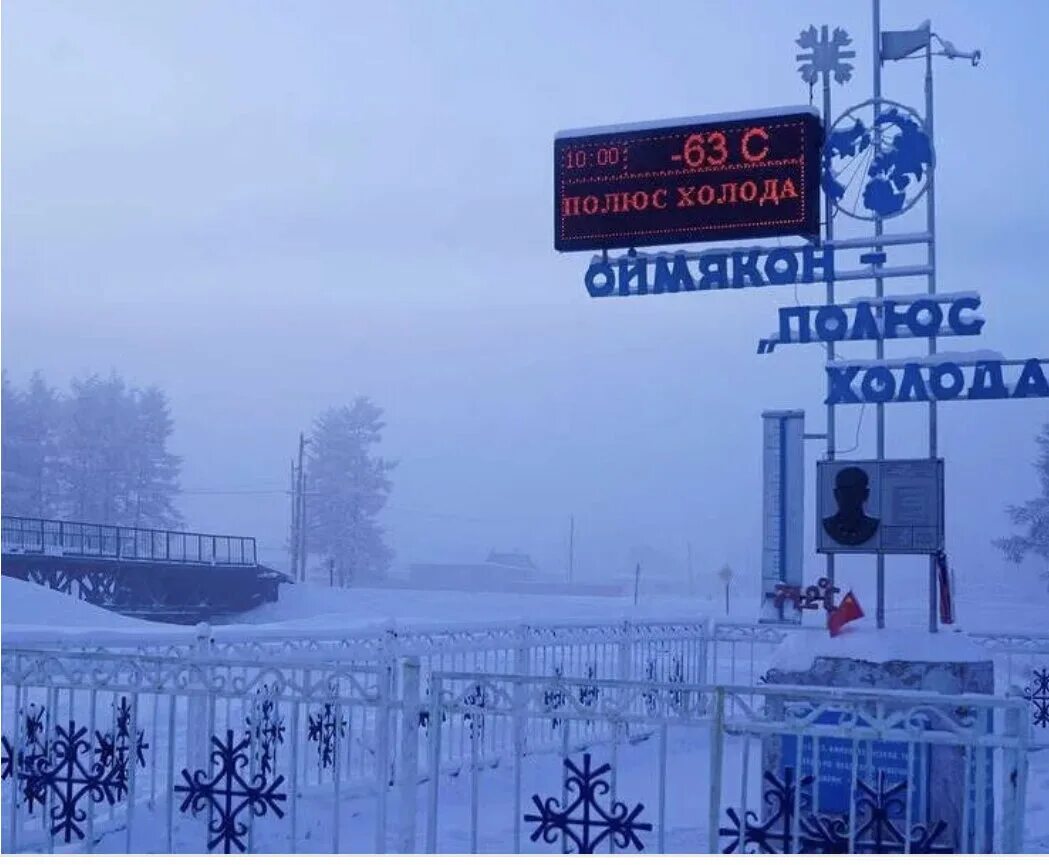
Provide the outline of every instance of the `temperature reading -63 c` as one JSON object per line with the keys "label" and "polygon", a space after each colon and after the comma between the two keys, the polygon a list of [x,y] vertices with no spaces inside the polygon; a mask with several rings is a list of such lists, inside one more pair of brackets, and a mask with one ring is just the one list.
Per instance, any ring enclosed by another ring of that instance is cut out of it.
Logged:
{"label": "temperature reading -63 c", "polygon": [[[730,141],[723,131],[690,134],[685,140],[682,152],[671,156],[672,161],[682,162],[688,167],[693,169],[708,166],[721,166],[730,160]],[[763,161],[769,154],[769,135],[766,127],[756,126],[742,131],[735,142],[740,161],[753,164]]]}
{"label": "temperature reading -63 c", "polygon": [[555,247],[560,250],[604,249],[795,234],[813,238],[819,230],[820,154],[824,137],[818,112],[802,107],[705,118],[685,118],[674,122],[619,125],[559,133],[554,141]]}

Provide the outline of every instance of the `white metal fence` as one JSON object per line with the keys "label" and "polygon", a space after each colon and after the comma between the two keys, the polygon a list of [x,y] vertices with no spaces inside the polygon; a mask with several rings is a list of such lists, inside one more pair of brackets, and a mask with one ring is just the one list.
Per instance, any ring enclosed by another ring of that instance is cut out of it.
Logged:
{"label": "white metal fence", "polygon": [[[944,824],[972,829],[952,842],[955,849],[1011,848],[1016,834],[1015,793],[988,795],[987,775],[993,772],[998,786],[1007,760],[1042,735],[1036,700],[1019,688],[1026,675],[1049,661],[1046,638],[976,635],[995,654],[999,690],[1016,695],[1012,701],[970,696],[945,698],[958,718],[962,710],[991,725],[990,732],[956,720],[952,727],[885,729],[886,696],[834,691],[843,705],[798,717],[784,687],[761,687],[761,677],[786,630],[739,623],[625,623],[381,631],[346,636],[268,632],[241,640],[236,631],[200,629],[195,640],[117,641],[105,649],[4,645],[2,684],[4,850],[182,850],[351,851],[412,850],[425,843],[450,850],[490,847],[471,813],[446,814],[483,788],[517,791],[582,752],[607,763],[613,795],[621,771],[656,785],[657,839],[645,847],[692,851],[716,846],[722,828],[707,809],[705,824],[666,798],[667,787],[703,798],[720,771],[719,794],[744,826],[743,849],[816,844],[805,832],[830,833],[815,785],[815,811],[801,811],[762,842],[771,786],[752,751],[778,754],[779,785],[791,771],[772,746],[790,735],[817,776],[822,762],[874,747],[871,730],[881,730],[920,767],[932,733],[965,756],[972,812],[984,814],[993,801],[994,825],[975,824],[971,815],[949,815]],[[869,800],[879,781],[852,771],[849,789],[836,797]],[[434,797],[446,785],[462,787],[436,811],[415,799],[419,783]],[[893,695],[925,718],[939,705],[933,695]],[[928,824],[928,813],[904,821],[903,847],[928,845],[910,829]],[[523,824],[500,836],[520,849]],[[797,705],[808,706],[823,693],[809,689]],[[516,800],[499,805],[502,814],[521,813]],[[762,808],[747,823],[747,801]],[[850,844],[840,832],[823,844]],[[423,837],[436,819],[439,832]],[[851,843],[867,844],[862,831]]]}
{"label": "white metal fence", "polygon": [[[430,852],[537,852],[551,849],[578,852],[653,849],[659,852],[932,852],[1017,851],[1022,849],[1028,742],[1022,701],[989,697],[791,687],[699,686],[587,680],[553,682],[542,677],[447,674],[434,676],[430,713],[479,716],[478,737],[500,716],[512,727],[516,743],[513,762],[493,769],[478,758],[456,779],[438,775],[427,782],[425,849]],[[554,721],[566,732],[557,753],[536,755],[529,747],[530,733]],[[613,734],[606,744],[572,749],[570,729],[577,725],[606,725]],[[873,773],[871,750],[892,751],[900,758],[896,774]],[[440,759],[442,731],[428,737],[432,763]],[[958,781],[954,789],[930,782],[933,769]],[[580,700],[577,689],[588,684],[597,691],[591,701]],[[551,707],[550,692],[562,695]]]}

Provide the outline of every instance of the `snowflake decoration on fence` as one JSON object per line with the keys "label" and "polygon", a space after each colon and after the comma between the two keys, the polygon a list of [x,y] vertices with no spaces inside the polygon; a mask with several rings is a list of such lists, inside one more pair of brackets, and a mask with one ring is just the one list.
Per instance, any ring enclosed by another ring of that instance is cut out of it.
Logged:
{"label": "snowflake decoration on fence", "polygon": [[1049,727],[1049,668],[1033,671],[1034,679],[1034,687],[1024,687],[1024,697],[1031,703],[1032,711],[1032,725],[1044,728]]}
{"label": "snowflake decoration on fence", "polygon": [[463,705],[467,707],[475,707],[480,711],[467,711],[463,713],[463,717],[470,727],[471,739],[475,734],[482,735],[484,726],[484,709],[487,704],[487,696],[480,684],[475,684],[462,698]]}
{"label": "snowflake decoration on fence", "polygon": [[[579,686],[579,701],[582,706],[591,707],[596,704],[599,694],[599,688],[595,685]],[[586,679],[591,680],[596,679],[596,667],[590,663],[587,667]]]}
{"label": "snowflake decoration on fence", "polygon": [[[744,852],[785,853],[794,852],[795,842],[800,853],[840,854],[849,852],[850,829],[848,815],[811,813],[811,788],[814,779],[809,775],[801,779],[802,796],[797,823],[793,825],[795,800],[794,770],[787,766],[782,781],[769,771],[763,776],[767,786],[762,799],[771,806],[769,815],[761,822],[753,811],[747,811],[742,821],[733,807],[725,810],[732,825],[719,829],[719,836],[733,839],[722,852],[731,854],[741,845]],[[876,788],[857,778],[856,809],[858,825],[852,845],[855,853],[903,853],[907,848],[905,835],[893,818],[906,814],[907,781],[888,785],[885,772],[880,772]],[[948,825],[941,820],[929,826],[912,823],[909,850],[913,853],[954,853],[952,846],[939,842]]]}
{"label": "snowflake decoration on fence", "polygon": [[[650,689],[643,692],[641,696],[649,715],[659,714],[659,689]],[[675,655],[672,659],[672,668],[665,681],[670,684],[683,683],[685,678],[681,656]],[[679,689],[674,689],[669,691],[671,704],[677,712],[682,710],[687,704],[687,692]],[[645,680],[656,683],[660,681],[655,658],[649,658],[646,664]]]}
{"label": "snowflake decoration on fence", "polygon": [[[567,699],[562,686],[548,689],[543,693],[543,700],[544,710],[548,712],[556,712],[563,708]],[[560,680],[563,676],[563,668],[559,665],[554,668],[554,678]],[[553,717],[551,720],[551,728],[556,729],[562,722],[561,717]]]}
{"label": "snowflake decoration on fence", "polygon": [[347,722],[344,714],[340,712],[336,715],[337,708],[334,703],[326,702],[318,714],[310,713],[307,718],[307,740],[317,743],[318,762],[321,770],[333,766],[335,757],[336,736],[341,739],[346,737],[347,731]]}
{"label": "snowflake decoration on fence", "polygon": [[0,736],[0,747],[2,747],[2,756],[0,756],[0,780],[5,780],[11,777],[13,773],[14,761],[13,750],[6,736]]}
{"label": "snowflake decoration on fence", "polygon": [[828,25],[824,25],[818,30],[814,25],[801,32],[795,43],[802,49],[807,49],[809,53],[796,54],[796,59],[800,64],[798,70],[803,80],[811,86],[817,82],[821,73],[833,74],[834,80],[842,85],[851,79],[853,66],[843,61],[855,58],[855,51],[844,49],[853,42],[845,29],[836,27],[830,36]]}
{"label": "snowflake decoration on fence", "polygon": [[243,840],[248,831],[248,825],[239,818],[246,808],[256,817],[264,817],[270,810],[282,819],[284,815],[279,803],[286,801],[286,794],[278,791],[284,780],[283,775],[277,775],[271,782],[260,773],[254,775],[249,782],[240,772],[249,767],[251,738],[247,733],[234,745],[234,731],[228,728],[224,742],[217,737],[212,737],[211,763],[219,771],[209,781],[206,770],[198,769],[191,774],[188,769],[181,770],[184,783],[174,786],[174,792],[186,794],[180,809],[184,813],[191,809],[194,815],[210,808],[208,850],[213,850],[221,844],[225,853],[230,853],[234,846],[240,852],[245,852],[246,846]]}
{"label": "snowflake decoration on fence", "polygon": [[557,797],[549,797],[544,801],[538,794],[531,797],[538,813],[524,815],[524,822],[538,824],[530,837],[535,842],[541,835],[545,843],[552,844],[558,840],[559,835],[575,844],[577,853],[594,853],[597,846],[610,837],[616,848],[625,849],[632,844],[637,852],[645,849],[637,833],[652,831],[652,824],[637,819],[645,808],[641,803],[630,809],[624,803],[611,800],[607,811],[597,799],[608,793],[611,785],[602,777],[611,771],[611,765],[606,763],[593,771],[590,753],[584,753],[581,770],[571,759],[565,759],[563,765],[570,772],[565,784],[566,793],[574,790],[576,798],[561,809]]}
{"label": "snowflake decoration on fence", "polygon": [[752,852],[756,844],[757,851],[765,853],[791,852],[791,821],[794,810],[796,788],[801,790],[801,808],[806,809],[811,807],[811,796],[812,776],[803,776],[796,785],[793,767],[785,767],[783,781],[767,770],[763,776],[767,786],[762,799],[770,806],[770,815],[760,822],[757,813],[748,810],[741,817],[733,807],[726,808],[726,814],[733,825],[719,829],[719,836],[733,839],[721,852],[732,853],[741,845],[743,852]]}
{"label": "snowflake decoration on fence", "polygon": [[78,727],[72,719],[67,727],[55,726],[55,735],[47,751],[24,756],[18,772],[19,779],[24,782],[24,794],[31,814],[34,803],[44,804],[49,794],[53,803],[50,811],[52,836],[62,834],[66,843],[86,837],[81,825],[86,819],[86,812],[81,801],[87,797],[96,804],[104,802],[115,804],[124,789],[116,765],[105,766],[95,760],[87,765],[81,759],[93,754],[86,727]]}
{"label": "snowflake decoration on fence", "polygon": [[47,711],[45,706],[30,703],[19,715],[22,732],[21,748],[15,754],[15,747],[3,736],[3,766],[1,772],[3,780],[15,776],[17,793],[28,806],[30,814],[36,804],[43,805],[46,789],[24,778],[20,772],[28,768],[29,764],[39,756],[45,754],[48,746],[46,735]]}
{"label": "snowflake decoration on fence", "polygon": [[255,747],[253,754],[253,764],[266,777],[273,773],[276,765],[277,745],[284,743],[285,723],[278,704],[274,698],[275,694],[271,695],[268,685],[264,685],[256,691],[257,696],[253,703],[252,710],[245,722]]}
{"label": "snowflake decoration on fence", "polygon": [[5,735],[1,737],[3,753],[0,774],[0,781],[11,777],[16,763],[21,764],[27,756],[26,752],[35,753],[43,752],[46,746],[43,736],[46,723],[46,708],[31,702],[28,707],[20,713],[23,728],[22,737],[23,746],[16,761],[13,747]]}
{"label": "snowflake decoration on fence", "polygon": [[125,696],[121,696],[119,704],[114,703],[115,731],[106,733],[95,731],[96,744],[95,751],[99,764],[107,768],[113,765],[116,769],[116,776],[120,785],[117,791],[118,802],[127,791],[132,745],[134,740],[134,758],[142,769],[146,766],[146,752],[150,746],[145,742],[145,732],[137,727],[132,731],[131,705]]}

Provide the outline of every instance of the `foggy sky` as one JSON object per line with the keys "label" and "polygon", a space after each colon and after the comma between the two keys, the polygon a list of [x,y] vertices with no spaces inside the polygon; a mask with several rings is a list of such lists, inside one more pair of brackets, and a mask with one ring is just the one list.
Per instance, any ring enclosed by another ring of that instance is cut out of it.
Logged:
{"label": "foggy sky", "polygon": [[[772,408],[805,408],[810,430],[823,429],[823,347],[782,347],[772,356],[755,355],[756,341],[776,329],[778,306],[794,304],[793,287],[594,301],[582,286],[589,253],[557,254],[552,245],[552,139],[557,129],[808,103],[792,41],[809,23],[846,26],[858,51],[854,81],[833,91],[835,113],[870,96],[870,10],[867,2],[238,2],[56,2],[9,0],[3,6],[2,358],[16,382],[38,369],[62,388],[71,376],[116,369],[137,385],[157,384],[169,394],[176,428],[171,448],[185,458],[179,504],[194,529],[258,535],[263,558],[283,567],[288,518],[288,466],[300,432],[321,409],[366,393],[387,410],[385,455],[400,460],[386,521],[398,562],[476,560],[493,547],[527,549],[547,570],[563,571],[569,514],[576,515],[578,572],[595,576],[621,564],[630,545],[648,543],[683,561],[690,540],[698,572],[713,573],[724,563],[753,576],[760,570],[760,412]],[[936,122],[940,291],[982,291],[988,323],[979,339],[941,340],[941,350],[997,349],[1009,357],[1046,356],[1047,133],[1044,34],[1049,31],[1049,4],[884,0],[883,27],[906,30],[930,16],[934,30],[963,49],[982,48],[984,63],[936,61]],[[947,458],[948,552],[960,576],[1007,582],[1017,573],[989,543],[1009,528],[1003,507],[1035,495],[1033,439],[1049,405],[1032,401],[943,405],[940,453]],[[888,408],[888,455],[924,456],[925,407]],[[887,64],[883,95],[922,108],[922,63]],[[924,559],[890,562],[890,591],[924,578]],[[867,410],[852,457],[873,457],[874,411]],[[840,412],[839,446],[852,447],[859,412]],[[888,356],[923,352],[924,342],[888,343]],[[823,286],[801,286],[801,303],[821,301]],[[895,282],[887,292],[924,291],[924,283]],[[838,295],[873,294],[873,285],[854,283]],[[869,561],[845,566],[857,580],[874,568]],[[809,493],[819,448],[809,443]],[[846,353],[869,358],[874,348],[860,345]]]}

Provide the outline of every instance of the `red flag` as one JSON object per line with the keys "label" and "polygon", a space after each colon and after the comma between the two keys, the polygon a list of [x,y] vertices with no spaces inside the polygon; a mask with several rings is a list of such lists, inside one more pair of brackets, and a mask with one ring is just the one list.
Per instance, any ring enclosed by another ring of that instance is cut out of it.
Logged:
{"label": "red flag", "polygon": [[832,637],[837,636],[845,625],[849,622],[863,617],[864,613],[851,589],[843,598],[839,606],[834,609],[828,617],[828,627]]}

